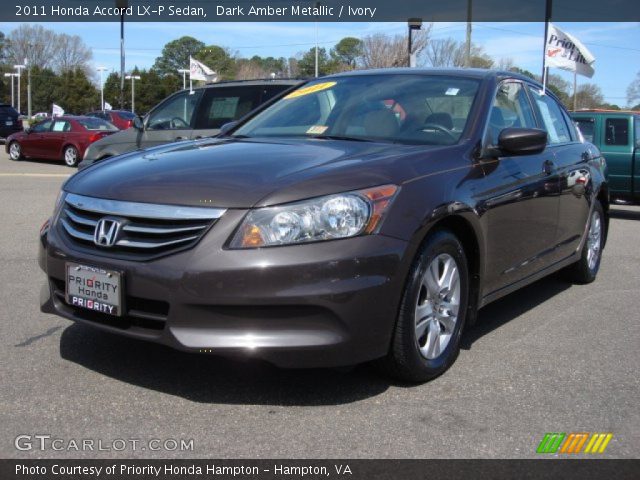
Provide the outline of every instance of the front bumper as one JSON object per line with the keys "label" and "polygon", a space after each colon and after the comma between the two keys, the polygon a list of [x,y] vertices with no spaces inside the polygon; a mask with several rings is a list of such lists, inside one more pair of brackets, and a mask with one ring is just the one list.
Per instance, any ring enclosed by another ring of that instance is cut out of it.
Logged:
{"label": "front bumper", "polygon": [[[402,240],[376,235],[312,244],[251,250],[227,250],[222,247],[245,212],[230,209],[195,247],[189,250],[148,262],[119,260],[77,252],[54,227],[41,234],[39,264],[48,276],[41,297],[41,310],[122,335],[164,344],[180,350],[229,356],[250,355],[286,367],[325,367],[355,364],[381,357],[387,353],[394,326],[407,268],[405,258],[408,244]],[[70,306],[64,300],[65,263],[69,261],[123,271],[125,300],[123,317],[113,317]]]}

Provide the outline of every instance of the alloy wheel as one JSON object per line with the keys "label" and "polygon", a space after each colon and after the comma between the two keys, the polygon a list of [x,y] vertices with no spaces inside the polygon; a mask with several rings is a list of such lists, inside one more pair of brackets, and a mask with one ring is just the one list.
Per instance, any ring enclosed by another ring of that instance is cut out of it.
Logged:
{"label": "alloy wheel", "polygon": [[19,160],[21,156],[21,150],[20,146],[17,142],[13,142],[10,146],[9,152],[12,160]]}
{"label": "alloy wheel", "polygon": [[594,270],[598,262],[600,256],[601,246],[602,226],[601,217],[598,211],[594,211],[592,214],[587,240],[587,262],[590,270]]}
{"label": "alloy wheel", "polygon": [[437,358],[446,348],[450,341],[457,322],[460,303],[460,275],[458,266],[454,258],[448,254],[440,254],[431,261],[422,278],[415,311],[415,335],[421,355],[430,360]]}
{"label": "alloy wheel", "polygon": [[72,147],[67,147],[69,148],[65,149],[64,156],[65,163],[69,166],[75,166],[77,161],[77,153],[76,149]]}

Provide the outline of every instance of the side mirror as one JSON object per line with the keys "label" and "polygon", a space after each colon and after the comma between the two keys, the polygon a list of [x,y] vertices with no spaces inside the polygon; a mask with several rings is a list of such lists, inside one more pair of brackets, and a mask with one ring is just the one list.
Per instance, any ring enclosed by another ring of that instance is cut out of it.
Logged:
{"label": "side mirror", "polygon": [[500,133],[498,139],[498,148],[502,154],[513,156],[538,154],[545,150],[547,143],[547,132],[541,129],[523,128],[505,128]]}
{"label": "side mirror", "polygon": [[223,136],[225,135],[231,130],[237,126],[238,122],[237,121],[234,121],[223,124],[220,129],[219,136]]}
{"label": "side mirror", "polygon": [[137,129],[138,130],[143,131],[144,129],[144,123],[143,119],[139,116],[135,116],[133,120],[133,127]]}

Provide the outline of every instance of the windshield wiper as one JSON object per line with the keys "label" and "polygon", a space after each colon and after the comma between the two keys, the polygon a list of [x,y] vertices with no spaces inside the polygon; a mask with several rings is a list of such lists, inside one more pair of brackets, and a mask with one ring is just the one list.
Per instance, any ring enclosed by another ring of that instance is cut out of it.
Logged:
{"label": "windshield wiper", "polygon": [[335,140],[355,141],[362,142],[374,142],[374,140],[361,137],[355,137],[336,135],[315,135],[308,138]]}

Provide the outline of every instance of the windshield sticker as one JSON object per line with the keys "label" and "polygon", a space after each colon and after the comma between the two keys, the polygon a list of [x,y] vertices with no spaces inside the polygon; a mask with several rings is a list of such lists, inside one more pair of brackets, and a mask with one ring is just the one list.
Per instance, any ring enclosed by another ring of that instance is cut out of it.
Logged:
{"label": "windshield sticker", "polygon": [[293,92],[289,94],[284,97],[286,99],[290,99],[295,98],[313,93],[327,89],[333,87],[338,82],[325,82],[319,83],[314,85],[302,88]]}
{"label": "windshield sticker", "polygon": [[451,87],[446,90],[445,95],[452,96],[454,96],[458,94],[460,90],[461,89]]}
{"label": "windshield sticker", "polygon": [[306,132],[308,134],[317,134],[315,135],[323,134],[328,128],[328,126],[318,125],[309,128]]}

